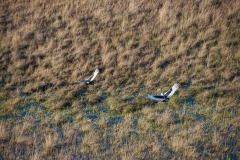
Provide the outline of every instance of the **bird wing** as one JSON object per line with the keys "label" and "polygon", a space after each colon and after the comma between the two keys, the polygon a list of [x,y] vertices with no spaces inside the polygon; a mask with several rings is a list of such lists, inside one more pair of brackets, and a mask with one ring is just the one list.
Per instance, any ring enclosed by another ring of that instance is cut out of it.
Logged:
{"label": "bird wing", "polygon": [[179,88],[177,83],[175,83],[172,88],[168,90],[168,91],[164,93],[164,97],[165,96],[168,98],[170,98],[178,89]]}
{"label": "bird wing", "polygon": [[157,101],[159,102],[160,101],[162,102],[166,99],[162,96],[158,96],[148,95],[148,98],[152,100]]}
{"label": "bird wing", "polygon": [[86,83],[84,84],[91,82],[88,80],[80,80],[75,83]]}
{"label": "bird wing", "polygon": [[94,72],[94,73],[86,80],[93,81],[99,72],[99,70],[97,68]]}

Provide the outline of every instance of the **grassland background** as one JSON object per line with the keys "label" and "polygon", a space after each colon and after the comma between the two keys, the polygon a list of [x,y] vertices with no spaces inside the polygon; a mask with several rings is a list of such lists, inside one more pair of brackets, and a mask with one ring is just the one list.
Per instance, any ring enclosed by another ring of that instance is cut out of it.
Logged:
{"label": "grassland background", "polygon": [[[70,159],[75,158],[98,159],[102,158],[121,159],[171,159],[182,158],[191,159],[202,158],[235,159],[239,158],[240,152],[239,132],[240,118],[239,108],[240,96],[240,52],[240,2],[236,0],[205,0],[193,1],[137,0],[132,1],[122,0],[117,1],[111,0],[89,0],[75,1],[59,0],[55,1],[39,0],[32,1],[16,0],[0,0],[0,113],[1,117],[0,128],[0,158],[15,159],[30,157],[31,159],[60,158]],[[146,99],[146,93],[159,94],[159,87],[163,92],[176,82],[180,84],[180,90],[166,105],[153,103]],[[97,68],[101,69],[94,86],[85,86],[73,84],[78,80],[89,76]]]}

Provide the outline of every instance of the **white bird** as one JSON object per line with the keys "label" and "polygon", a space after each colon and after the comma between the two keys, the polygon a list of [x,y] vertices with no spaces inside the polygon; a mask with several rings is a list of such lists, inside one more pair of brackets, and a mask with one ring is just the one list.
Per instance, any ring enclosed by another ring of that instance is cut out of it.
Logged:
{"label": "white bird", "polygon": [[99,72],[99,69],[96,69],[92,75],[88,78],[84,80],[77,81],[77,83],[91,84],[95,83],[94,82],[94,80]]}
{"label": "white bird", "polygon": [[179,88],[177,83],[176,83],[172,86],[173,87],[164,93],[160,93],[162,94],[159,96],[148,95],[148,97],[152,100],[160,102],[167,102],[169,99]]}

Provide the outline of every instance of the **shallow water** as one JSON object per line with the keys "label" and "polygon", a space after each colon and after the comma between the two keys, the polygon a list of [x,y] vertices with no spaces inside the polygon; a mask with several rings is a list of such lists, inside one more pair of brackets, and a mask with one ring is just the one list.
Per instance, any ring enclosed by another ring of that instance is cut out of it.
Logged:
{"label": "shallow water", "polygon": [[[114,115],[114,116],[114,117],[109,118],[109,124],[112,126],[120,122],[122,118],[120,115],[115,115],[113,114],[115,113],[108,113],[110,112],[106,103],[105,102],[108,98],[107,94],[103,91],[102,90],[100,97],[100,101],[98,104],[92,105],[88,104],[88,102],[82,102],[83,108],[83,117],[92,121],[99,121],[101,117],[102,114],[107,114]],[[50,114],[46,108],[35,102],[27,104],[23,107],[19,107],[17,110],[17,114],[13,116],[8,116],[4,118],[9,118],[20,119],[25,116],[28,115],[35,117],[37,116],[37,112],[41,113],[41,114],[46,116],[50,116]],[[144,83],[139,84],[140,93],[135,93],[131,96],[130,96],[126,99],[127,103],[131,104],[133,103],[135,99],[140,99],[144,98],[141,92],[146,92]],[[189,99],[184,100],[183,105],[191,107],[195,105],[196,105],[196,99],[192,97],[187,98]],[[78,90],[76,94],[82,97],[85,97],[88,93],[87,89],[83,88],[79,90]],[[186,93],[189,88],[190,88],[192,84],[191,79],[187,84],[183,86],[183,89]],[[23,92],[22,91],[22,87],[19,92],[21,98],[28,98],[28,96]],[[66,117],[64,121],[72,123],[74,121],[73,117],[69,116],[70,117]],[[158,103],[153,103],[148,107],[152,108],[155,108]],[[123,85],[119,88],[123,89],[127,86]],[[71,110],[71,106],[70,108],[67,110]]]}
{"label": "shallow water", "polygon": [[123,117],[119,115],[114,115],[116,116],[112,116],[108,119],[108,123],[109,127],[111,127],[118,124],[119,123],[121,123],[123,119]]}
{"label": "shallow water", "polygon": [[191,79],[190,81],[189,81],[184,85],[183,86],[183,90],[186,91],[191,87],[192,83]]}
{"label": "shallow water", "polygon": [[[109,150],[113,147],[111,143],[114,135],[115,130],[113,130],[116,125],[122,125],[124,121],[124,115],[117,114],[110,111],[105,101],[106,101],[108,97],[104,91],[102,91],[100,97],[101,101],[97,104],[91,105],[86,101],[81,103],[83,104],[82,111],[83,119],[87,119],[89,123],[94,126],[94,132],[98,132],[99,135],[105,132],[106,136],[102,139],[100,137],[100,141],[104,141],[101,147],[102,150]],[[11,115],[13,116],[6,117],[5,121],[8,119],[13,119],[17,123],[23,123],[25,117],[30,117],[34,118],[33,124],[35,128],[42,124],[47,124],[47,128],[49,128],[56,133],[59,141],[60,141],[56,148],[59,153],[63,148],[68,147],[64,143],[68,137],[68,133],[64,127],[66,124],[70,127],[75,125],[75,121],[74,116],[70,114],[63,119],[60,123],[56,124],[54,120],[51,112],[46,108],[35,102],[26,104],[26,105],[17,109],[17,114]],[[196,104],[195,98],[190,97],[183,101],[183,104],[178,108],[169,108],[165,105],[166,108],[171,110],[174,125],[175,124],[180,124],[184,122],[179,115],[183,113],[189,117],[189,124],[190,124],[196,121],[206,121],[206,116],[201,114],[201,107]],[[128,136],[122,138],[122,145],[126,145],[132,138],[139,139],[139,132],[138,134],[139,127],[139,120],[144,117],[142,111],[132,114],[131,123],[131,131],[126,135]],[[153,130],[149,131],[153,135],[157,134],[158,138],[158,143],[160,143],[163,151],[168,153],[167,158],[171,158],[174,153],[168,145],[163,140],[163,136]],[[84,132],[79,129],[73,131],[74,139],[71,143],[78,148],[81,146],[83,137],[88,133]],[[133,104],[136,99],[140,99],[144,98],[141,93],[137,94],[133,94],[127,98],[127,102]],[[77,92],[81,99],[85,99],[83,98],[88,94],[86,89],[81,89]],[[98,122],[103,118],[105,118],[107,124],[106,128],[102,130]],[[149,102],[147,107],[154,109],[159,104],[154,102],[150,105]],[[72,112],[71,106],[68,108],[63,110],[64,113]],[[201,145],[198,149],[198,152],[203,152],[204,148]],[[187,91],[191,84],[187,84],[183,91]],[[42,135],[42,139],[41,143],[44,143],[44,139],[46,135]],[[143,85],[139,85],[140,89],[144,89],[146,87]],[[146,149],[146,153],[145,157],[149,157],[149,153]],[[80,153],[75,155],[78,158],[82,156]],[[26,94],[21,98],[28,98]],[[111,157],[110,153],[108,156]]]}
{"label": "shallow water", "polygon": [[86,94],[87,90],[85,89],[81,89],[75,94],[82,96],[86,96]]}
{"label": "shallow water", "polygon": [[107,96],[105,92],[103,90],[100,97],[101,101],[105,101],[107,98]]}
{"label": "shallow water", "polygon": [[184,105],[189,106],[194,106],[196,103],[195,98],[189,98],[184,101]]}
{"label": "shallow water", "polygon": [[[87,102],[82,102],[83,106],[83,117],[90,120],[95,122],[100,120],[102,114],[107,114],[110,112],[106,103],[104,102],[106,101],[108,97],[104,91],[102,91],[101,94],[100,98],[101,102],[93,106],[88,104]],[[28,115],[32,115],[30,116],[36,117],[36,112],[41,112],[46,116],[50,116],[50,114],[47,109],[43,106],[42,106],[35,102],[36,103],[31,103],[17,109],[18,114],[14,116],[14,119],[20,119],[25,116]],[[112,126],[121,122],[123,117],[120,115],[114,115],[114,113],[111,113],[112,117],[109,118],[109,122],[110,126]],[[184,105],[189,106],[194,106],[196,103],[194,98],[188,98],[188,99],[184,101]],[[137,98],[144,98],[138,96],[140,95],[135,93],[131,96],[127,98],[127,102],[130,104]],[[80,89],[77,93],[77,95],[84,97],[85,97],[87,93],[87,89]],[[68,116],[70,117],[65,117],[64,121],[72,123],[74,121],[73,117]],[[156,108],[157,103],[153,103],[148,107],[152,108]],[[144,84],[140,84],[139,87],[141,90],[145,90],[145,88]],[[187,90],[191,85],[191,81],[189,81],[189,82],[184,89]],[[26,98],[26,93],[25,95],[22,91],[21,96],[22,98]]]}

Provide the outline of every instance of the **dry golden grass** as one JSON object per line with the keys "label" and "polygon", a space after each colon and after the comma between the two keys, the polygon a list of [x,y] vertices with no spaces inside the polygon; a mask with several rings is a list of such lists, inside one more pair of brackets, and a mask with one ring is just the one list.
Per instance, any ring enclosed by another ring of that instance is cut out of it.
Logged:
{"label": "dry golden grass", "polygon": [[3,141],[7,140],[9,135],[6,124],[5,125],[2,121],[0,124],[0,132],[1,132],[0,136],[0,140]]}
{"label": "dry golden grass", "polygon": [[[199,82],[212,83],[215,79],[232,80],[237,74],[237,58],[233,58],[237,55],[238,41],[238,36],[239,30],[234,28],[238,12],[237,1],[233,1],[229,4],[222,2],[216,3],[212,1],[202,1],[198,3],[188,2],[177,2],[171,3],[167,1],[152,2],[143,2],[129,3],[122,1],[111,6],[109,1],[102,3],[90,3],[70,2],[66,3],[67,8],[61,4],[35,1],[28,4],[27,2],[10,6],[9,2],[1,3],[6,12],[2,11],[2,15],[10,14],[14,18],[7,20],[3,19],[1,33],[5,38],[1,40],[1,49],[3,53],[2,60],[4,63],[4,68],[9,69],[7,75],[4,70],[3,74],[8,76],[1,80],[6,84],[17,85],[23,83],[29,84],[32,91],[40,91],[48,89],[46,84],[56,86],[62,82],[70,83],[81,77],[87,76],[87,70],[93,68],[103,68],[101,74],[104,78],[117,84],[122,81],[128,85],[132,83],[126,80],[125,76],[130,76],[134,75],[135,79],[140,79],[144,82],[147,77],[159,77],[158,81],[164,81],[167,83],[172,83],[174,79],[184,76],[193,79],[199,79]],[[14,17],[20,7],[24,6],[22,10],[19,14],[28,13],[24,18],[18,18]],[[17,59],[10,59],[7,54],[15,54]],[[206,68],[202,68],[196,73],[198,67],[207,64]],[[227,60],[229,65],[225,67],[225,60]],[[115,11],[110,13],[109,7]],[[12,63],[5,63],[6,59]],[[141,71],[143,65],[145,72]],[[154,82],[152,78],[149,85]],[[94,10],[93,14],[89,10]],[[122,10],[126,10],[124,15]],[[8,32],[11,28],[13,32]]]}
{"label": "dry golden grass", "polygon": [[59,142],[58,143],[59,139],[57,133],[53,132],[55,133],[47,133],[45,136],[45,143],[43,147],[44,149],[44,154],[47,155],[51,154],[56,148]]}
{"label": "dry golden grass", "polygon": [[[227,1],[213,0],[187,1],[145,0],[131,1],[124,0],[116,1],[109,0],[55,1],[40,0],[30,1],[2,1],[0,3],[0,148],[0,159],[138,159],[239,159],[239,103],[240,85],[239,81],[240,47],[240,30],[239,26],[240,18],[240,2],[236,0]],[[176,82],[180,83],[180,91],[170,99],[167,105],[153,104],[144,99],[145,95],[140,87],[143,83],[147,91],[158,94]],[[94,86],[85,86],[72,84],[78,80],[86,78],[97,68],[101,69]],[[86,115],[87,110],[91,109],[100,118],[96,120],[89,120]],[[106,105],[107,111],[98,115],[100,101]],[[40,104],[43,108],[35,106],[25,114],[27,106],[34,103]],[[194,99],[194,104],[190,107],[184,103],[190,98]],[[119,116],[123,119],[118,122],[112,122],[115,116]],[[103,91],[107,97],[106,101],[101,99]],[[185,86],[190,83],[189,88],[185,92]]]}

